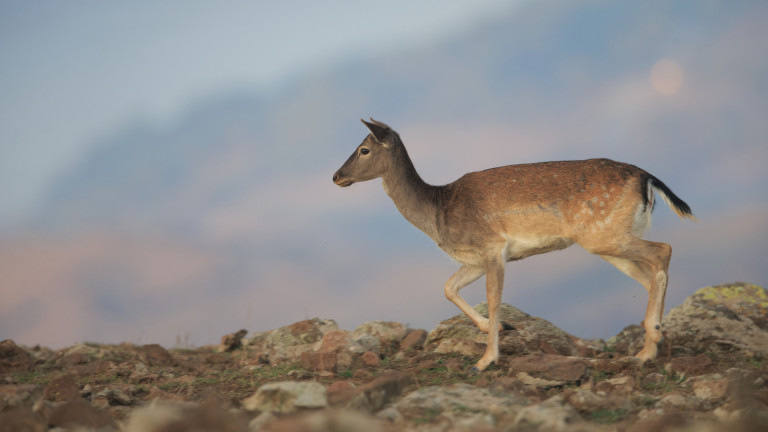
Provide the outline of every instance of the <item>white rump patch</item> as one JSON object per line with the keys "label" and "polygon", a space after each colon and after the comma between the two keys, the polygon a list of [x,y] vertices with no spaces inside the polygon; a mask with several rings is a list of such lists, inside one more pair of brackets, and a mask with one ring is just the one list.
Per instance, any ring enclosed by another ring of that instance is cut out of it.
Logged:
{"label": "white rump patch", "polygon": [[634,217],[632,228],[632,234],[640,238],[642,238],[645,234],[651,227],[651,220],[652,200],[647,206],[642,203],[638,204]]}

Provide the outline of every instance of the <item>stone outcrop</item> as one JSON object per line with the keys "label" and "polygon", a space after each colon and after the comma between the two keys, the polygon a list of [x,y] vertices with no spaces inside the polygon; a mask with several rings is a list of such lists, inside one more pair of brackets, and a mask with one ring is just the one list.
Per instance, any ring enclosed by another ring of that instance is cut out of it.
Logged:
{"label": "stone outcrop", "polygon": [[[601,350],[603,345],[598,341],[585,340],[569,334],[543,319],[525,313],[513,306],[502,304],[500,310],[500,320],[510,329],[501,331],[499,344],[501,354],[516,355],[535,353],[543,353],[569,356],[574,355],[589,356]],[[481,332],[467,316],[462,313],[440,323],[429,334],[426,340],[426,349],[439,353],[454,353],[473,356],[484,353],[487,335]],[[481,303],[474,308],[484,316],[487,316],[487,303]]]}
{"label": "stone outcrop", "polygon": [[[194,430],[247,431],[480,431],[503,430],[542,431],[646,431],[701,430],[768,430],[768,369],[764,363],[765,290],[747,283],[703,288],[665,316],[665,337],[659,359],[643,364],[621,353],[633,354],[643,335],[642,327],[630,326],[606,343],[579,339],[542,320],[504,304],[502,317],[508,328],[501,332],[502,352],[498,363],[480,375],[468,370],[484,350],[485,338],[463,314],[442,322],[430,332],[387,321],[366,322],[351,331],[342,329],[332,320],[314,318],[245,338],[242,331],[222,338],[222,345],[172,351],[157,345],[109,345],[81,344],[54,352],[41,348],[27,349],[7,340],[0,343],[0,432],[67,430],[94,432]],[[484,304],[476,307],[485,314]]]}
{"label": "stone outcrop", "polygon": [[682,305],[672,308],[663,321],[664,337],[668,339],[673,355],[687,354],[685,355],[709,354],[718,356],[733,355],[762,358],[768,357],[768,291],[764,288],[753,284],[736,283],[702,288],[685,300]]}

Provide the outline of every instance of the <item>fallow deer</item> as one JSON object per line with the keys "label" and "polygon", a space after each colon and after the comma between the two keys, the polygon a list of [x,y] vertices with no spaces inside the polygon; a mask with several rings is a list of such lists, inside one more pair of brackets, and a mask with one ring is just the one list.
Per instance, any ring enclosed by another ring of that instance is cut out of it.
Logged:
{"label": "fallow deer", "polygon": [[[548,162],[505,166],[467,174],[450,184],[435,186],[425,183],[417,173],[398,134],[385,123],[362,120],[370,132],[345,163],[333,176],[334,183],[342,187],[381,177],[384,189],[407,220],[426,234],[461,266],[444,286],[445,295],[474,322],[481,331],[488,333],[486,351],[472,369],[482,371],[499,359],[499,307],[502,295],[505,263],[578,244],[588,251],[601,257],[644,286],[650,295],[644,320],[645,336],[643,349],[635,356],[642,360],[654,359],[657,354],[657,344],[662,337],[661,322],[668,279],[667,273],[671,255],[671,245],[641,239],[650,224],[655,190],[679,217],[695,220],[690,207],[656,177],[635,166],[606,159]],[[486,279],[488,318],[483,317],[459,295],[459,290],[484,275]]]}

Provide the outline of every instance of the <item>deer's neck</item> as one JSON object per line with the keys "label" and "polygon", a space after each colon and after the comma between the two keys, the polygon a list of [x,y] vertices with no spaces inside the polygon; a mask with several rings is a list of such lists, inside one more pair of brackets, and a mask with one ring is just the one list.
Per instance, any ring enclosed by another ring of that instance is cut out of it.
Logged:
{"label": "deer's neck", "polygon": [[437,242],[438,238],[436,223],[439,187],[429,185],[421,179],[403,147],[398,154],[399,162],[383,176],[382,183],[385,191],[393,201],[402,215],[411,223]]}

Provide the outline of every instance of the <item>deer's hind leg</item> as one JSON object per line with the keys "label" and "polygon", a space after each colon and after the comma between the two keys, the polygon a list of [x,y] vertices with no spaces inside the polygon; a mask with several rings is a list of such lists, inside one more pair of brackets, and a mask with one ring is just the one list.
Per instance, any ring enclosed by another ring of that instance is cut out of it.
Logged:
{"label": "deer's hind leg", "polygon": [[624,273],[636,280],[648,290],[649,297],[643,324],[646,331],[643,349],[635,356],[643,361],[655,358],[657,354],[657,344],[662,339],[661,326],[661,321],[664,309],[664,303],[668,281],[668,269],[671,256],[671,246],[665,243],[647,241],[636,237],[634,237],[614,248],[592,251],[608,261]]}

